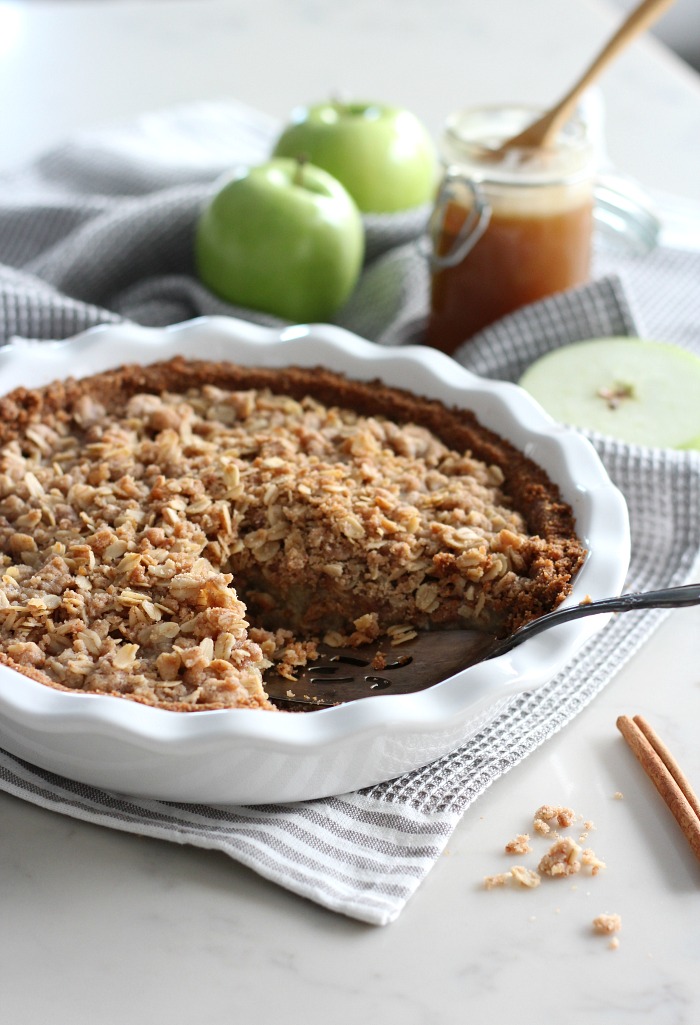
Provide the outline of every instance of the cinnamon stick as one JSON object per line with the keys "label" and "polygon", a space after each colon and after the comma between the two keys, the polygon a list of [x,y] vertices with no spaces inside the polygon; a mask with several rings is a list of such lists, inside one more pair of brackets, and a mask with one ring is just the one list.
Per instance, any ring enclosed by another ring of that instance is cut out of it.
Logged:
{"label": "cinnamon stick", "polygon": [[626,742],[678,823],[697,858],[700,859],[700,803],[689,782],[673,757],[655,732],[641,716],[620,716],[615,723]]}

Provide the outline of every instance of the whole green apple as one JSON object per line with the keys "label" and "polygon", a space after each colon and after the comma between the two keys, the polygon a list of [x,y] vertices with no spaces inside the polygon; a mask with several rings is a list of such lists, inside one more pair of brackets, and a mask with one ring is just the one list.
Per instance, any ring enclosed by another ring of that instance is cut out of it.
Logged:
{"label": "whole green apple", "polygon": [[437,163],[434,145],[423,124],[410,111],[380,104],[357,102],[328,102],[294,110],[289,123],[274,146],[273,156],[297,157],[304,154],[315,165],[323,168],[343,183],[363,212],[388,213],[409,209],[431,201],[434,195]]}
{"label": "whole green apple", "polygon": [[228,302],[265,312],[296,323],[326,321],[345,303],[357,283],[364,256],[364,228],[358,208],[344,187],[326,171],[297,160],[281,158],[239,172],[225,182],[202,211],[195,234],[195,263],[199,279],[213,292]]}

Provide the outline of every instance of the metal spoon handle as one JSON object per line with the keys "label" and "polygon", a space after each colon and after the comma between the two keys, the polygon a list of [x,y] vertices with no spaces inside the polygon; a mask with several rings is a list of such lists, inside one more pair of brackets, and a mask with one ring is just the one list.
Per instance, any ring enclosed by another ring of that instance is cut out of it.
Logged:
{"label": "metal spoon handle", "polygon": [[525,640],[555,625],[597,614],[656,608],[675,608],[700,604],[700,582],[676,587],[666,588],[645,592],[634,592],[615,597],[594,601],[556,610],[522,626],[509,637],[504,639],[488,657],[505,653]]}

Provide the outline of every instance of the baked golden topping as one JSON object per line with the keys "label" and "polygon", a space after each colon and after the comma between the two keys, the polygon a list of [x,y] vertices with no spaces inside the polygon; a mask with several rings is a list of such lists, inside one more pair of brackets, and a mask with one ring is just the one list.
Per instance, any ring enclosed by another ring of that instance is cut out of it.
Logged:
{"label": "baked golden topping", "polygon": [[356,383],[326,371],[254,369],[179,359],[145,368],[127,367],[80,381],[60,382],[37,391],[18,390],[0,402],[0,657],[15,668],[53,686],[119,695],[180,710],[242,706],[269,708],[261,675],[273,661],[287,675],[314,654],[316,642],[356,645],[384,638],[398,644],[421,629],[462,626],[506,631],[554,606],[566,593],[583,556],[570,511],[542,470],[503,440],[480,427],[472,415],[380,385]]}

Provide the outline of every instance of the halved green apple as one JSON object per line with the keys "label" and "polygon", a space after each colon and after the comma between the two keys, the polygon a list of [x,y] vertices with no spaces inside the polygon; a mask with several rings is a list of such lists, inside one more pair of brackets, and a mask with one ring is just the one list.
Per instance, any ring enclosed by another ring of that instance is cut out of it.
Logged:
{"label": "halved green apple", "polygon": [[557,420],[581,428],[593,430],[636,444],[679,449],[700,449],[700,358],[687,350],[668,343],[629,337],[611,337],[576,342],[551,351],[531,364],[518,382]]}

